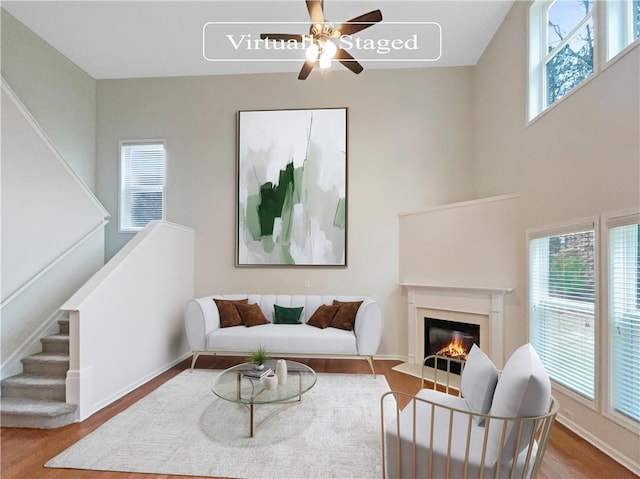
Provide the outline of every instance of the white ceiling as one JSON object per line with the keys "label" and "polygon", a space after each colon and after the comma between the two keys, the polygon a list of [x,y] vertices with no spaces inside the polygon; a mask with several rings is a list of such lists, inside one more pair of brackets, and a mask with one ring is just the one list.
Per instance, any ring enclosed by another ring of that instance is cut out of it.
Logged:
{"label": "white ceiling", "polygon": [[[303,61],[245,61],[241,62],[207,61],[203,55],[203,28],[207,22],[309,22],[304,0],[291,0],[141,1],[54,1],[2,1],[2,7],[96,79],[298,71]],[[382,68],[475,65],[512,5],[513,0],[430,1],[376,0],[326,0],[324,5],[325,17],[329,22],[340,23],[372,10],[381,9],[384,22],[438,22],[442,28],[442,54],[439,60],[427,63],[411,62],[362,62],[365,69]],[[302,25],[267,27],[280,33],[307,33],[307,27]],[[376,39],[376,32],[388,32],[377,24],[366,31],[371,38]],[[257,24],[251,32],[256,38],[268,28]]]}

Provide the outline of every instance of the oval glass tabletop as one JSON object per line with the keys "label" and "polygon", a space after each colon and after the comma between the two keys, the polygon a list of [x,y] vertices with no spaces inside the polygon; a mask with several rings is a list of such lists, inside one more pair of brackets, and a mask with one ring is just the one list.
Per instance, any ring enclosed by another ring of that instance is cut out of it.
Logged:
{"label": "oval glass tabletop", "polygon": [[[285,384],[279,384],[273,389],[267,389],[265,379],[260,379],[247,376],[247,374],[254,369],[254,365],[247,363],[243,363],[222,371],[213,381],[211,388],[212,392],[219,397],[228,401],[243,404],[265,404],[283,402],[296,398],[300,399],[302,395],[315,385],[317,378],[315,371],[308,366],[298,362],[287,360],[287,379]],[[264,366],[275,372],[276,368],[276,361],[267,361]]]}

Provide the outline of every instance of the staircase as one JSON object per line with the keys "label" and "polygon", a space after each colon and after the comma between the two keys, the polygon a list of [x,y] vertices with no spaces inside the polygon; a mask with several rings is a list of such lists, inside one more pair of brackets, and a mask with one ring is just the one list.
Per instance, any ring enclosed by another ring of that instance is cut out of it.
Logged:
{"label": "staircase", "polygon": [[23,373],[7,378],[1,382],[0,417],[0,423],[2,427],[16,427],[50,429],[64,426],[76,421],[77,417],[77,406],[65,403],[66,397],[65,380],[69,365],[69,319],[60,319],[59,324],[59,333],[41,339],[42,347],[42,352],[28,356],[22,359]]}

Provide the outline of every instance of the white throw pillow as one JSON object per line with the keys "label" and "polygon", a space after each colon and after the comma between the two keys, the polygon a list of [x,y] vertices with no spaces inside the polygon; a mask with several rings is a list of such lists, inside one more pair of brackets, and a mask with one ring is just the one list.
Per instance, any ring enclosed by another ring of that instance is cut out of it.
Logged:
{"label": "white throw pillow", "polygon": [[[549,377],[535,350],[532,345],[528,343],[517,349],[507,361],[495,390],[491,411],[491,416],[506,417],[533,417],[545,414],[549,407],[551,396],[551,386]],[[509,462],[528,445],[532,432],[532,427],[524,427],[522,431],[519,450],[515,451],[519,430],[519,425],[513,421],[508,421],[505,431],[504,444],[501,459],[502,464]],[[487,459],[491,465],[496,462],[499,454],[504,420],[491,420],[489,427],[489,433],[487,449]]]}
{"label": "white throw pillow", "polygon": [[[462,374],[461,383],[461,391],[464,398],[469,409],[475,413],[486,414],[490,411],[495,388],[498,381],[498,372],[495,366],[489,357],[474,343],[467,357],[466,364]],[[474,421],[481,426],[484,424],[484,418],[474,416]]]}

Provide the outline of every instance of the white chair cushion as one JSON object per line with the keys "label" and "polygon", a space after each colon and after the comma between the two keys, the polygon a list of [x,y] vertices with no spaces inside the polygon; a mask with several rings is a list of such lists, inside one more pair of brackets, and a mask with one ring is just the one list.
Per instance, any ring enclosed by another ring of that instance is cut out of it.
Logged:
{"label": "white chair cushion", "polygon": [[[460,412],[452,412],[452,408],[468,412],[467,404],[464,399],[428,389],[423,389],[415,396],[437,404],[436,406],[421,402],[414,404],[410,402],[400,414],[400,435],[398,435],[395,418],[385,419],[387,425],[385,429],[387,478],[396,479],[413,477],[424,478],[428,477],[439,478],[460,478],[464,477],[475,478],[480,476],[485,429],[468,420],[468,415]],[[517,458],[515,477],[529,478],[538,447],[534,444],[533,452],[525,475],[523,471],[526,460],[526,454]],[[497,465],[485,459],[484,464],[483,477],[494,478]],[[414,407],[416,424],[415,435],[416,448],[415,467],[415,477],[413,473],[413,433]],[[510,465],[500,467],[499,478],[505,479],[510,476]],[[398,461],[402,462],[402,474],[398,475]],[[468,453],[468,464],[466,475],[464,465]],[[431,445],[431,426],[432,422],[434,434]],[[467,452],[467,441],[469,437],[469,448]],[[449,436],[450,423],[453,427]],[[432,462],[429,461],[430,449]]]}
{"label": "white chair cushion", "polygon": [[[494,393],[498,379],[498,372],[495,366],[488,356],[474,343],[468,355],[461,379],[461,391],[468,407],[471,411],[482,414],[488,414],[491,408]],[[474,416],[474,421],[480,425],[484,425],[484,418]]]}
{"label": "white chair cushion", "polygon": [[[532,345],[528,343],[517,349],[508,360],[496,387],[490,412],[492,416],[507,417],[534,417],[547,413],[551,398],[551,386],[549,377],[536,352]],[[528,444],[532,433],[531,427],[526,427],[522,429],[519,451],[515,451],[519,433],[519,426],[513,421],[507,421],[501,458],[501,463],[507,463]],[[504,421],[500,420],[491,420],[489,425],[488,458],[491,462],[496,462],[500,453],[500,447]]]}

